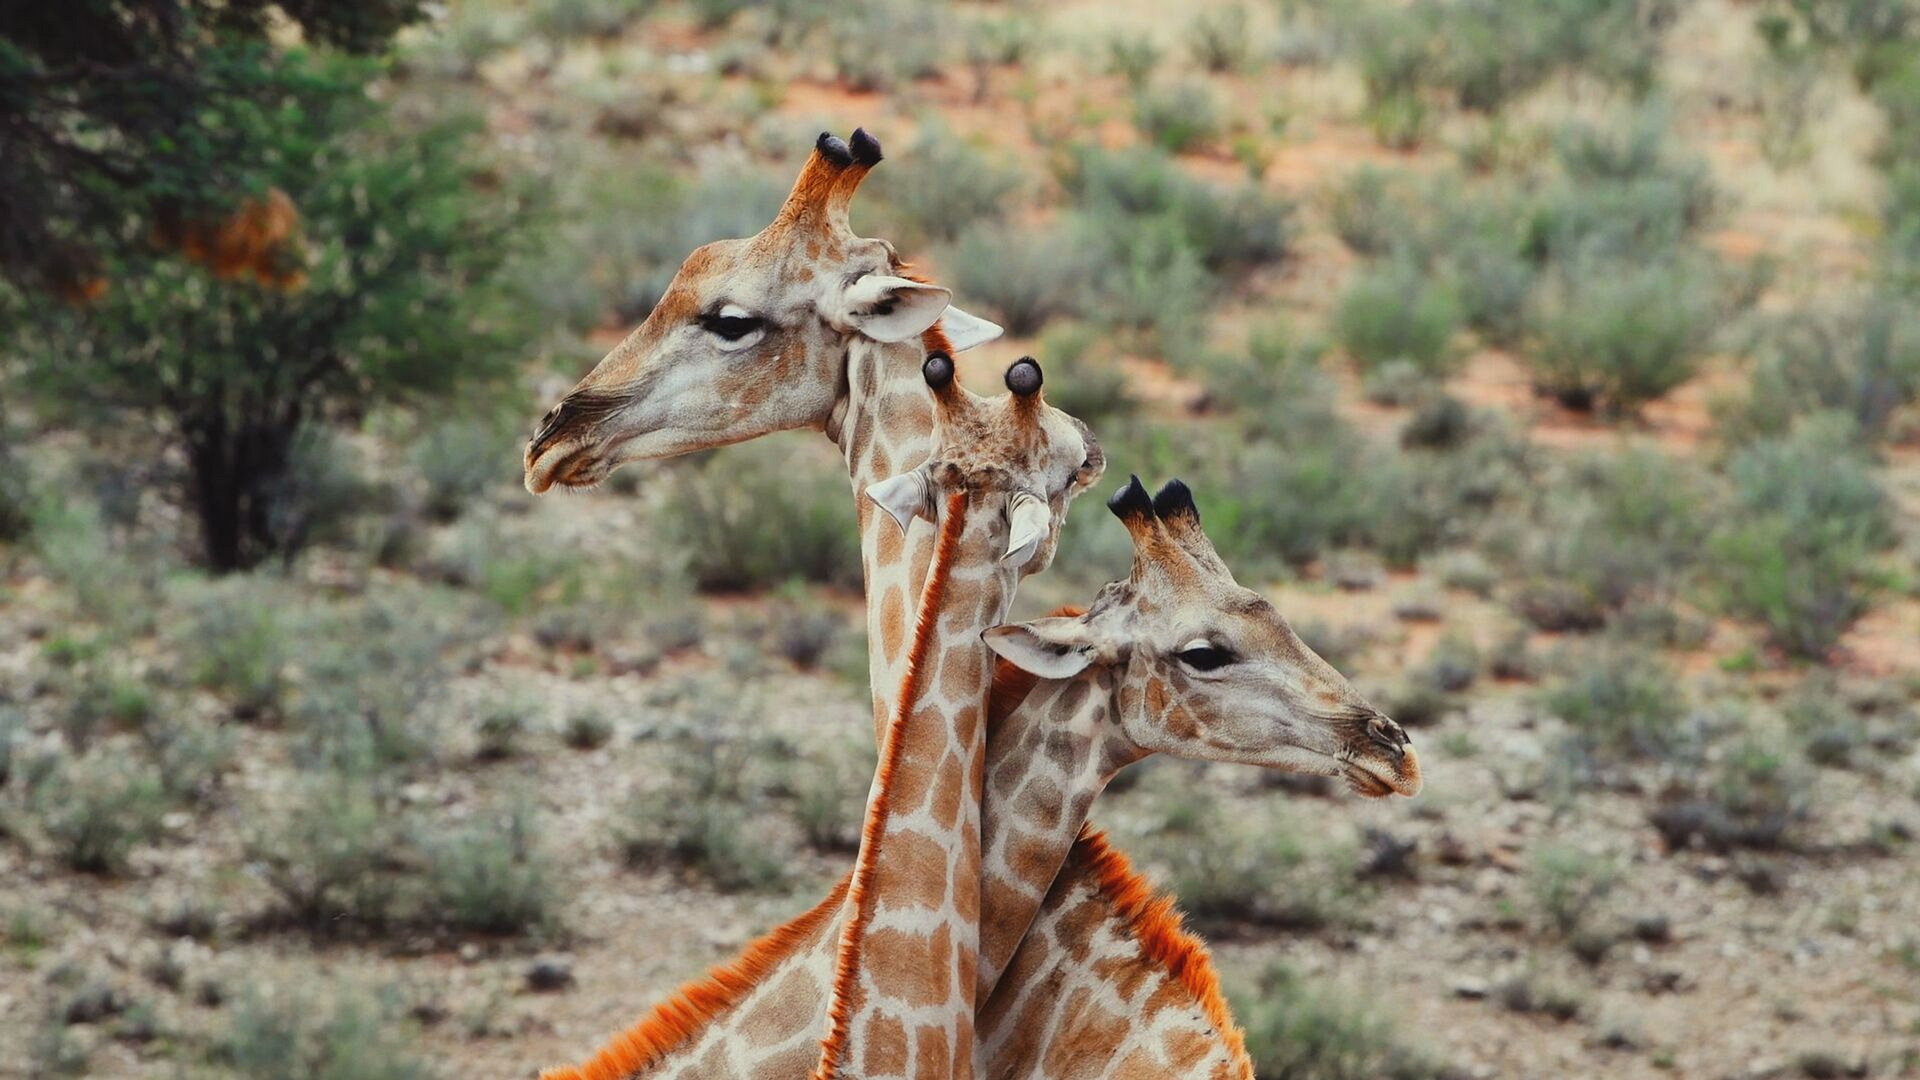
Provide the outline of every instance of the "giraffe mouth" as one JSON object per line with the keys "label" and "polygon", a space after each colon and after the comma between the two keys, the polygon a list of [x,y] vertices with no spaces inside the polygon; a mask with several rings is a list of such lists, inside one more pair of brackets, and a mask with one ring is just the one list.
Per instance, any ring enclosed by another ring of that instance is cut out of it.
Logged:
{"label": "giraffe mouth", "polygon": [[1392,762],[1371,757],[1353,759],[1343,762],[1340,774],[1353,792],[1367,798],[1385,798],[1396,794],[1411,798],[1421,790],[1422,782],[1419,762],[1411,746],[1404,749],[1404,758]]}
{"label": "giraffe mouth", "polygon": [[590,445],[550,447],[526,465],[524,480],[527,491],[538,496],[556,486],[571,489],[591,487],[603,480],[610,471],[609,458],[601,452],[602,448]]}

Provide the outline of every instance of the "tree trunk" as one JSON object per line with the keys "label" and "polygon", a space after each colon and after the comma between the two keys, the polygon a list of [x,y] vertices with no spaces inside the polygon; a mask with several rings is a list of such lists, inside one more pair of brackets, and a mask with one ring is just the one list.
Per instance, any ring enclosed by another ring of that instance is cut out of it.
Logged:
{"label": "tree trunk", "polygon": [[203,559],[207,568],[221,574],[253,567],[282,547],[286,539],[275,530],[274,502],[286,480],[293,440],[298,429],[298,419],[288,416],[277,421],[248,418],[233,424],[225,415],[199,416],[181,425],[186,437],[194,507],[201,529]]}

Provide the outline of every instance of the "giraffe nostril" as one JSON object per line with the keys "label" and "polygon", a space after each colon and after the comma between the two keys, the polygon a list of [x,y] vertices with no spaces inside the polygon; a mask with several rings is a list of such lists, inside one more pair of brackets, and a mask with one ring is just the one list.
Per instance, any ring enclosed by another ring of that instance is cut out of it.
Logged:
{"label": "giraffe nostril", "polygon": [[1401,726],[1385,716],[1376,714],[1368,720],[1366,730],[1368,738],[1396,756],[1404,756],[1404,747],[1410,744],[1410,739]]}

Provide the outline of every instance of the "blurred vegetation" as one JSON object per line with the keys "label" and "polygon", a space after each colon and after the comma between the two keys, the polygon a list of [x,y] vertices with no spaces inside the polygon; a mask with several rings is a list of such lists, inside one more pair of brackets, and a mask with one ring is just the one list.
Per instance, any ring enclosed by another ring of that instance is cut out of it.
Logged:
{"label": "blurred vegetation", "polygon": [[[1162,762],[1122,772],[1099,815],[1220,950],[1261,1077],[1449,1076],[1367,985],[1330,986],[1325,971],[1431,939],[1398,921],[1416,904],[1465,958],[1453,993],[1487,1025],[1577,1025],[1582,1068],[1688,1058],[1609,1010],[1687,966],[1663,946],[1682,935],[1710,954],[1730,939],[1660,899],[1678,874],[1757,924],[1808,874],[1827,884],[1911,847],[1918,692],[1904,649],[1916,591],[1913,452],[1920,403],[1920,16],[1882,0],[1737,5],[1706,34],[1697,5],[1602,0],[1218,3],[1114,26],[1031,7],[793,0],[472,0],[440,7],[370,0],[348,4],[96,4],[0,20],[0,723],[0,839],[28,898],[0,903],[0,965],[46,1008],[25,1058],[43,1075],[102,1075],[110,1052],[172,1075],[428,1077],[450,1041],[523,1035],[571,1004],[493,987],[449,1017],[438,1001],[312,985],[304,998],[232,972],[268,952],[297,971],[442,962],[516,985],[531,949],[596,946],[609,896],[681,892],[725,926],[775,917],[839,871],[854,848],[872,764],[852,492],[818,435],[788,434],[670,464],[629,464],[591,496],[529,500],[516,483],[526,421],[651,311],[691,249],[764,226],[816,131],[865,123],[888,143],[853,217],[1048,364],[1049,398],[1095,426],[1116,476],[1185,477],[1239,580],[1274,597],[1308,643],[1414,734],[1430,785],[1419,803],[1356,804],[1325,779]],[[1024,585],[1022,605],[1082,602],[1130,564],[1126,535],[1089,503],[1068,520],[1055,570]],[[82,891],[156,974],[133,989],[66,960],[82,940],[61,890]],[[1885,916],[1837,893],[1800,932],[1825,956],[1858,956]],[[1497,844],[1459,822],[1503,820]]]}

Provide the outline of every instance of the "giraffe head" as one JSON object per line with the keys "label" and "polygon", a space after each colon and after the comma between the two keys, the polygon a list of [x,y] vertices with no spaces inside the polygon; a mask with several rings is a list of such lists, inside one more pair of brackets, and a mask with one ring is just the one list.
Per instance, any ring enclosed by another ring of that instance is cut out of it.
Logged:
{"label": "giraffe head", "polygon": [[933,519],[943,498],[963,493],[973,506],[1003,514],[1007,543],[999,564],[1023,575],[1045,569],[1051,562],[1068,504],[1100,478],[1106,464],[1103,452],[1086,424],[1043,401],[1041,368],[1032,357],[1023,357],[1009,367],[1004,378],[1009,393],[997,399],[981,398],[959,384],[951,356],[938,351],[928,355],[922,370],[933,396],[935,453],[925,464],[870,486],[866,493],[904,528],[915,516]]}
{"label": "giraffe head", "polygon": [[525,483],[530,491],[593,485],[626,460],[674,456],[793,428],[826,427],[847,395],[846,353],[856,336],[887,344],[913,341],[940,321],[948,349],[967,348],[998,337],[1001,328],[950,307],[948,289],[909,278],[889,242],[855,236],[849,224],[849,206],[857,187],[881,157],[880,144],[862,129],[848,142],[823,132],[775,221],[751,238],[714,241],[688,255],[650,315],[545,416],[525,451]]}
{"label": "giraffe head", "polygon": [[1108,584],[1087,612],[995,627],[985,634],[991,648],[1010,663],[1043,679],[1069,679],[1096,665],[1109,669],[1115,682],[1115,717],[1123,737],[1141,756],[1155,752],[1340,777],[1361,796],[1415,795],[1422,785],[1417,758],[1404,731],[1365,700],[1348,681],[1304,644],[1277,610],[1259,594],[1238,585],[1204,533],[1190,491],[1176,479],[1151,498],[1135,476],[1108,503],[1132,536],[1135,560],[1128,580]]}

